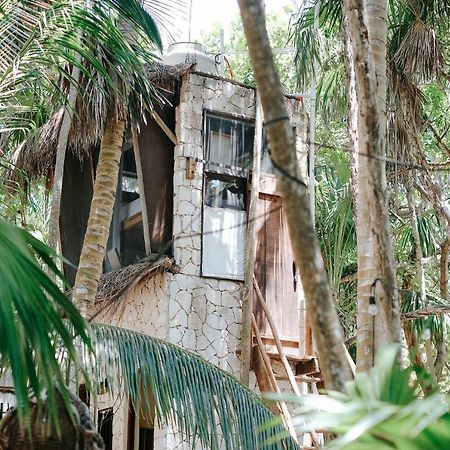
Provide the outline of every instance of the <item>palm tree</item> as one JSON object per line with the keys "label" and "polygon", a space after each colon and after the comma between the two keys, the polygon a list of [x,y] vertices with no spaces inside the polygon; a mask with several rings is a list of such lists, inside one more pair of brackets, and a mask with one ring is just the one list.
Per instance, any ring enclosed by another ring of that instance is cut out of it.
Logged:
{"label": "palm tree", "polygon": [[[114,392],[128,395],[133,403],[148,405],[148,398],[141,398],[141,385],[147,393],[151,391],[155,400],[157,417],[173,421],[187,437],[199,440],[210,448],[218,448],[217,427],[220,423],[227,448],[255,448],[261,445],[265,448],[298,448],[290,437],[281,444],[271,442],[273,436],[283,432],[283,428],[277,425],[260,432],[261,425],[273,420],[272,413],[257,397],[231,376],[180,348],[149,337],[118,328],[93,324],[89,329],[90,335],[77,324],[77,320],[86,328],[86,323],[72,305],[45,275],[39,272],[54,290],[49,293],[69,307],[68,318],[74,320],[74,329],[64,323],[62,339],[55,339],[56,333],[50,334],[55,350],[46,352],[39,361],[43,367],[47,368],[45,358],[54,354],[60,343],[64,349],[69,334],[67,345],[70,358],[65,357],[65,350],[59,353],[64,356],[48,368],[49,375],[45,377],[49,414],[58,426],[57,417],[62,421],[60,430],[73,432],[72,443],[77,440],[77,427],[73,427],[73,418],[65,414],[69,403],[79,411],[81,417],[86,413],[75,397],[60,382],[54,390],[53,379],[63,380],[62,373],[77,373],[80,368],[95,393],[99,384],[107,377]],[[141,89],[141,97],[150,104],[152,90],[145,78],[142,61],[132,58],[132,47],[125,39],[115,50],[114,57],[106,69],[100,67],[99,72],[106,82],[114,81],[112,100],[109,104],[105,135],[102,142],[103,165],[113,164],[115,170],[121,147],[128,100],[136,102],[137,98],[130,94]],[[29,445],[21,420],[24,411],[32,416],[31,431],[42,430],[42,420],[46,416],[39,412],[43,389],[39,375],[47,373],[26,359],[27,364],[19,366],[13,361],[9,366],[15,380],[26,380],[17,385],[19,403],[16,411],[11,412],[1,423],[1,445],[16,445],[10,433],[21,433],[21,439],[25,446]],[[102,28],[114,25],[105,10],[95,10],[96,16],[84,16],[87,28],[96,32],[100,37],[107,34]],[[43,438],[47,445],[52,441],[61,444],[58,428],[49,430],[33,438]],[[49,249],[33,241],[41,256],[51,267],[53,272],[57,273]],[[106,183],[106,188],[100,184],[100,194],[115,192],[117,175],[112,174]],[[73,349],[72,337],[78,333],[81,337],[83,359],[81,363]],[[22,126],[15,129],[26,130],[35,115],[31,107],[23,117],[17,116]],[[76,57],[73,64],[81,70],[81,79],[95,80],[99,73],[93,74],[82,64],[78,64]],[[38,410],[26,400],[27,379],[32,382]],[[9,362],[8,351],[16,357],[14,340],[9,340],[1,352],[5,362]],[[61,63],[67,55],[58,53],[61,49],[56,47],[49,53],[61,55],[55,62]],[[96,70],[97,54],[93,50],[89,61]],[[115,64],[122,68],[128,62],[129,72],[115,71]],[[21,283],[14,284],[15,294],[21,298]],[[52,323],[44,320],[41,327],[51,329]],[[118,117],[111,106],[121,106]],[[24,279],[33,275],[17,271]],[[33,327],[19,332],[25,337]],[[11,96],[10,105],[15,101],[17,105],[20,99]],[[15,61],[16,67],[25,62],[23,58]],[[91,430],[84,425],[85,439]],[[101,163],[96,177],[101,180]],[[82,49],[83,55],[90,49],[89,45]],[[28,80],[37,81],[30,72]],[[32,310],[37,318],[41,311]],[[30,66],[33,61],[32,53],[29,57]],[[134,78],[126,78],[130,73],[134,74]],[[102,216],[106,224],[111,220]],[[51,9],[53,2],[45,5]],[[5,114],[2,118],[5,122],[8,118]],[[80,121],[79,114],[73,118]],[[82,10],[76,10],[81,16]],[[74,33],[79,37],[83,33]]]}
{"label": "palm tree", "polygon": [[296,156],[294,136],[289,122],[280,81],[275,66],[265,24],[264,8],[260,0],[246,0],[239,3],[244,28],[257,86],[259,92],[264,113],[266,129],[271,147],[274,167],[278,169],[281,189],[285,206],[290,235],[296,262],[299,268],[310,318],[319,356],[320,365],[326,384],[340,390],[344,388],[345,384],[352,376],[344,350],[341,330],[331,296],[312,221],[306,184],[302,181]]}
{"label": "palm tree", "polygon": [[[172,421],[185,436],[193,441],[197,439],[207,448],[219,449],[217,433],[220,426],[227,449],[245,448],[298,449],[291,437],[280,443],[267,443],[276,435],[284,431],[278,423],[260,430],[263,425],[273,421],[273,415],[257,396],[232,376],[190,352],[172,344],[144,335],[112,326],[93,324],[89,327],[74,306],[42,269],[38,260],[44,262],[57,277],[63,279],[53,260],[54,252],[27,232],[0,220],[0,251],[3,256],[0,265],[0,280],[2,287],[0,302],[0,332],[4,338],[0,340],[1,372],[11,371],[18,406],[0,422],[0,443],[3,448],[17,448],[18,442],[10,440],[21,433],[22,448],[29,448],[27,433],[23,434],[23,419],[31,419],[33,445],[54,443],[60,449],[62,438],[67,439],[67,445],[76,443],[79,430],[85,429],[84,439],[89,435],[89,421],[83,415],[89,415],[76,397],[67,390],[65,374],[75,373],[70,368],[80,368],[94,393],[106,378],[113,394],[127,395],[134,404],[142,405],[150,412],[150,394],[155,402],[157,419]],[[74,427],[70,408],[76,408],[82,415],[76,415],[80,428]],[[81,359],[75,347],[74,336],[81,347]],[[51,427],[41,420],[46,417],[50,420]],[[66,320],[61,319],[58,309],[64,313]],[[42,411],[44,397],[48,408]],[[65,430],[68,434],[58,434],[58,430]],[[142,391],[149,396],[142,398]],[[30,399],[28,389],[33,393]]]}
{"label": "palm tree", "polygon": [[[367,370],[373,363],[375,349],[385,342],[399,342],[401,333],[398,300],[386,191],[385,163],[382,158],[385,152],[387,116],[386,111],[386,58],[387,36],[387,1],[380,0],[376,2],[352,1],[343,1],[344,13],[348,22],[348,30],[353,53],[353,60],[358,101],[358,145],[356,149],[357,173],[357,222],[358,270],[357,365],[358,370]],[[369,312],[370,298],[375,296],[378,312],[375,316]]]}
{"label": "palm tree", "polygon": [[[447,2],[437,2],[389,1],[388,34],[388,102],[389,134],[387,155],[400,162],[388,165],[391,190],[392,204],[397,215],[406,201],[405,192],[412,189],[407,186],[398,189],[398,180],[404,185],[404,177],[399,176],[401,171],[414,170],[413,186],[422,199],[426,199],[431,203],[448,235],[448,210],[443,199],[443,190],[439,188],[439,174],[430,167],[428,160],[437,156],[425,154],[422,137],[424,128],[424,101],[423,88],[417,83],[446,77],[442,65],[444,48],[440,31],[446,28],[447,22],[439,21],[440,16],[446,18],[449,12]],[[299,70],[304,70],[311,65],[312,58],[319,58],[321,70],[318,92],[322,94],[319,100],[328,104],[325,111],[331,108],[338,117],[344,119],[341,106],[348,95],[349,108],[348,121],[352,149],[359,146],[356,131],[359,125],[355,116],[357,101],[355,87],[352,83],[355,77],[354,71],[349,64],[353,56],[347,37],[348,21],[344,19],[341,7],[338,2],[321,1],[320,21],[322,33],[326,38],[319,42],[315,39],[303,40],[304,46],[300,46],[301,38],[309,35],[314,7],[306,8],[298,18],[294,33],[298,48]],[[355,152],[352,153],[353,191],[357,192],[358,170]],[[343,65],[330,64],[331,57],[333,62],[343,58],[347,72],[347,92],[343,91],[342,86]],[[445,146],[438,140],[444,135],[446,124],[442,133],[433,132],[432,137],[436,140],[439,152],[448,153]],[[444,261],[441,280],[445,280],[447,248],[444,244],[442,254]],[[432,115],[426,118],[429,122],[435,119]],[[354,208],[358,214],[358,205],[355,200]],[[339,69],[342,75],[334,75]],[[325,87],[321,92],[320,85]],[[323,40],[329,46],[323,45]]]}

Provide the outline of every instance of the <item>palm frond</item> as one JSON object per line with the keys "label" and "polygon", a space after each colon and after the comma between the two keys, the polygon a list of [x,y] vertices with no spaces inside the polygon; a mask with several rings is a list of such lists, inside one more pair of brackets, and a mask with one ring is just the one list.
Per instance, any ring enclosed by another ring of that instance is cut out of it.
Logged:
{"label": "palm frond", "polygon": [[436,33],[434,29],[428,26],[421,20],[416,20],[410,27],[400,44],[394,55],[394,62],[399,72],[404,75],[419,81],[428,81],[439,76],[443,68],[443,56],[441,47]]}
{"label": "palm frond", "polygon": [[[268,443],[269,439],[285,430],[280,424],[266,430],[261,427],[273,419],[273,415],[257,396],[228,373],[207,362],[195,354],[170,343],[142,334],[109,325],[92,324],[92,336],[95,358],[87,363],[95,379],[102,381],[106,378],[113,394],[127,394],[133,403],[138,404],[150,411],[150,392],[154,400],[156,416],[159,421],[166,419],[174,424],[184,437],[189,438],[191,443],[197,439],[204,448],[219,449],[217,436],[219,427],[226,449],[298,449],[297,444],[289,437],[277,443]],[[148,394],[142,399],[142,393]]]}
{"label": "palm frond", "polygon": [[[0,132],[19,130],[24,134],[40,126],[63,105],[68,85],[72,81],[70,66],[77,66],[81,72],[80,102],[85,105],[79,109],[83,124],[98,124],[98,129],[102,128],[102,121],[97,119],[103,117],[107,102],[114,98],[119,109],[130,101],[137,111],[150,107],[156,91],[146,75],[146,65],[153,64],[162,45],[158,29],[150,13],[143,9],[136,0],[125,2],[117,0],[97,0],[90,2],[75,0],[64,2],[46,0],[42,2],[19,0],[0,0],[0,7],[0,117]],[[90,111],[90,120],[86,120],[86,111]],[[149,6],[160,2],[148,1]]]}
{"label": "palm frond", "polygon": [[[87,324],[70,301],[59,289],[41,268],[40,261],[44,264],[59,278],[64,279],[53,261],[54,252],[28,233],[0,220],[0,252],[2,256],[0,262],[0,375],[7,372],[11,374],[17,399],[18,413],[21,418],[29,413],[29,388],[39,404],[42,399],[42,393],[47,390],[50,409],[54,413],[55,400],[53,388],[55,380],[63,393],[67,393],[56,349],[59,342],[67,349],[66,358],[78,365],[79,361],[73,342],[72,329],[90,349],[90,342],[87,332]],[[70,330],[57,311],[61,310],[74,326]]]}
{"label": "palm frond", "polygon": [[397,346],[386,348],[378,353],[375,365],[369,372],[358,374],[355,380],[348,384],[346,393],[328,392],[328,396],[308,396],[296,400],[301,405],[294,420],[301,430],[325,429],[336,434],[337,438],[326,445],[325,449],[366,450],[417,450],[421,449],[438,450],[450,447],[450,419],[448,398],[444,398],[437,393],[423,399],[417,397],[416,383],[411,383],[412,368],[400,369],[397,360]]}

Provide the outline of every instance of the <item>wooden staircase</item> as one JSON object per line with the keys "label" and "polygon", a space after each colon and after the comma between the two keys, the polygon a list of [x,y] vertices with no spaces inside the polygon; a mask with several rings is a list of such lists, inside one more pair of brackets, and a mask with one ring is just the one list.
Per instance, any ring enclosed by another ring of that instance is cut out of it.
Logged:
{"label": "wooden staircase", "polygon": [[[317,358],[314,354],[305,355],[293,354],[294,345],[285,345],[280,337],[269,309],[258,285],[257,280],[253,277],[255,297],[261,306],[270,328],[272,336],[263,336],[258,326],[254,315],[252,316],[253,342],[251,358],[252,368],[255,372],[260,392],[292,393],[298,396],[302,395],[299,385],[303,384],[309,387],[308,391],[315,393],[324,386]],[[271,406],[274,413],[281,415],[286,427],[294,439],[298,442],[298,437],[294,429],[290,412],[288,407],[284,401],[280,401]],[[315,449],[320,447],[320,437],[314,432],[310,432],[310,442]],[[283,389],[287,384],[288,390]]]}

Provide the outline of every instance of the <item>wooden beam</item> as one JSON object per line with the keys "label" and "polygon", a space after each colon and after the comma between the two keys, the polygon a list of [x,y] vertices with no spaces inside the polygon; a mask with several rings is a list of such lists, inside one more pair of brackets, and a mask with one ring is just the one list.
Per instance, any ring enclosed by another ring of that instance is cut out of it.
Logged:
{"label": "wooden beam", "polygon": [[155,112],[157,111],[153,111],[152,115],[156,122],[161,128],[169,139],[175,144],[173,145],[178,145],[178,142],[176,136],[164,122],[160,116]]}
{"label": "wooden beam", "polygon": [[152,253],[150,236],[148,219],[147,206],[145,195],[143,172],[142,167],[140,154],[139,139],[137,127],[136,123],[133,119],[131,127],[133,147],[135,159],[137,175],[139,190],[139,194],[141,202],[141,216],[143,224],[143,231],[145,250],[146,255]]}
{"label": "wooden beam", "polygon": [[141,222],[142,222],[142,217],[141,213],[139,213],[132,216],[122,222],[122,228],[123,230],[127,230],[137,224]]}
{"label": "wooden beam", "polygon": [[[286,339],[280,338],[280,340],[283,346],[283,348],[287,348],[298,349],[299,347],[299,341],[295,339]],[[276,345],[275,340],[272,336],[261,334],[262,339],[265,345],[271,345],[275,346]]]}
{"label": "wooden beam", "polygon": [[253,288],[254,266],[256,255],[257,234],[256,225],[257,211],[259,192],[259,184],[261,161],[262,144],[263,122],[261,102],[257,93],[256,96],[255,132],[254,137],[253,160],[252,179],[247,227],[246,246],[246,256],[244,280],[245,285],[242,302],[242,321],[241,344],[241,361],[240,378],[241,382],[248,386],[249,382],[250,363],[252,343],[252,335],[251,331],[252,325],[253,297]]}

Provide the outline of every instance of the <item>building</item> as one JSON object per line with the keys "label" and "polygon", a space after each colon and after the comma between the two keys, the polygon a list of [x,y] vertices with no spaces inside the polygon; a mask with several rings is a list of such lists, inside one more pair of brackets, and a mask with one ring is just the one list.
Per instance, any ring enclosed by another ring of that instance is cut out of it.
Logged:
{"label": "building", "polygon": [[[239,377],[242,322],[241,315],[246,247],[251,222],[256,242],[254,315],[265,351],[272,361],[271,376],[263,366],[260,349],[254,348],[251,387],[260,391],[273,389],[273,379],[278,378],[282,389],[288,388],[275,336],[259,299],[264,299],[294,373],[319,382],[316,360],[313,356],[303,302],[303,295],[292,254],[282,201],[267,144],[263,145],[256,217],[247,221],[255,136],[256,90],[232,80],[196,70],[195,63],[175,66],[163,66],[150,74],[164,100],[137,130],[130,131],[124,144],[116,203],[104,266],[105,272],[98,291],[96,321],[113,324],[163,339],[191,350],[234,376]],[[100,394],[98,417],[108,448],[134,450],[190,448],[170,426],[157,427],[153,418],[133,409],[126,398],[114,399]],[[65,264],[65,274],[73,284],[87,222],[95,174],[96,150],[81,162],[72,151],[66,157],[60,221],[63,256],[74,265]],[[306,173],[306,122],[302,98],[286,96],[286,101],[298,144],[299,162]],[[81,391],[79,396],[89,397]]]}

